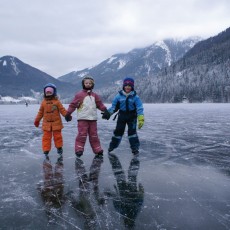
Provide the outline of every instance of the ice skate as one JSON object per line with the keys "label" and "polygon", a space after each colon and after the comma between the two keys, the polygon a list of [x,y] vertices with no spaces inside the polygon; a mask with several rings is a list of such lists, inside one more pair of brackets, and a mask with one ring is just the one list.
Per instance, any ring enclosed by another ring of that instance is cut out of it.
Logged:
{"label": "ice skate", "polygon": [[81,157],[83,154],[83,152],[82,151],[79,151],[75,152],[75,154],[77,157]]}
{"label": "ice skate", "polygon": [[57,153],[61,156],[63,152],[63,148],[61,147],[59,148],[57,148]]}
{"label": "ice skate", "polygon": [[132,153],[135,155],[138,155],[139,154],[139,150],[138,149],[134,149],[133,151],[132,149]]}

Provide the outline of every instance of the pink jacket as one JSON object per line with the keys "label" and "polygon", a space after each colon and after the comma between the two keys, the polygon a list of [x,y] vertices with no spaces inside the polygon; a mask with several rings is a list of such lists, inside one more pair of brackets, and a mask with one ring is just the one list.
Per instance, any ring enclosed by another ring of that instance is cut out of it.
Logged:
{"label": "pink jacket", "polygon": [[77,108],[77,120],[97,120],[97,109],[104,111],[106,108],[104,104],[102,102],[99,96],[95,93],[89,90],[82,90],[76,94],[73,100],[70,104],[68,110],[67,110],[69,114],[72,114]]}

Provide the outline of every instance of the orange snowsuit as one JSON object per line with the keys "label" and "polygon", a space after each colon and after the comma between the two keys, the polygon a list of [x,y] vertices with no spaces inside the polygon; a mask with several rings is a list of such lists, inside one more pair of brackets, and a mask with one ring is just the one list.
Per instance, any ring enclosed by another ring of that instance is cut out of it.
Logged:
{"label": "orange snowsuit", "polygon": [[59,148],[63,146],[63,140],[61,130],[63,126],[60,114],[63,116],[65,116],[67,112],[60,101],[55,97],[53,97],[49,99],[45,97],[41,104],[37,115],[35,119],[35,121],[39,123],[43,117],[43,121],[42,126],[43,132],[42,145],[43,151],[49,151],[51,150],[51,146],[52,134],[53,136],[56,149],[57,148]]}

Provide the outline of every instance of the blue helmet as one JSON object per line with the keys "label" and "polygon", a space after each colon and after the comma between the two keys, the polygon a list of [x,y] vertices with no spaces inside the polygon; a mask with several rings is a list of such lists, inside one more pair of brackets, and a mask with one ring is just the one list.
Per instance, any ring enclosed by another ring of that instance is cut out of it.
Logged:
{"label": "blue helmet", "polygon": [[51,83],[49,83],[45,85],[44,88],[44,96],[45,94],[45,89],[48,87],[50,87],[54,89],[54,92],[52,96],[57,96],[57,90],[55,85]]}

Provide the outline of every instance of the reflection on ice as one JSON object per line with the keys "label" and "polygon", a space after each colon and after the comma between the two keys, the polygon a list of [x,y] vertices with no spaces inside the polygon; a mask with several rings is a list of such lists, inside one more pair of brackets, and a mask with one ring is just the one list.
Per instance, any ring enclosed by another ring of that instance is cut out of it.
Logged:
{"label": "reflection on ice", "polygon": [[101,166],[103,162],[103,157],[95,156],[91,165],[89,174],[88,176],[85,168],[84,163],[81,159],[77,158],[75,162],[76,178],[79,185],[79,189],[74,192],[70,192],[68,195],[72,206],[78,215],[79,214],[83,217],[84,221],[84,229],[96,229],[95,227],[102,224],[101,222],[102,220],[98,218],[97,212],[98,206],[102,206],[100,208],[104,205],[105,201],[103,197],[101,197],[98,185],[98,179]]}
{"label": "reflection on ice", "polygon": [[43,202],[44,202],[44,206],[48,219],[48,221],[50,224],[59,222],[57,220],[61,215],[62,217],[62,206],[64,202],[64,198],[63,195],[64,191],[63,170],[63,165],[62,161],[57,161],[56,165],[55,163],[54,171],[51,163],[49,159],[45,159],[43,163],[44,182],[43,186],[39,188]]}
{"label": "reflection on ice", "polygon": [[140,164],[139,160],[137,156],[132,159],[129,168],[128,173],[126,181],[126,176],[121,164],[117,156],[113,154],[109,154],[109,160],[113,170],[114,175],[116,179],[117,185],[114,184],[115,192],[108,195],[112,197],[114,207],[121,216],[124,221],[124,225],[129,228],[133,228],[135,225],[135,220],[142,207],[144,198],[144,189],[141,184],[137,185],[137,176]]}
{"label": "reflection on ice", "polygon": [[[230,225],[230,160],[229,156],[230,144],[230,104],[181,104],[159,105],[145,105],[145,125],[138,133],[141,144],[139,156],[133,157],[126,137],[112,155],[104,152],[103,158],[95,157],[88,142],[86,143],[84,155],[77,161],[74,152],[74,143],[77,131],[76,116],[70,124],[63,121],[65,127],[63,131],[64,146],[63,161],[59,161],[55,148],[49,154],[50,158],[44,161],[41,146],[42,131],[33,127],[33,120],[40,105],[0,105],[0,166],[1,170],[0,179],[0,229],[69,229],[122,229],[160,230],[164,229],[209,230],[228,230]],[[112,120],[106,121],[98,119],[98,131],[103,149],[107,150],[115,124]]]}

